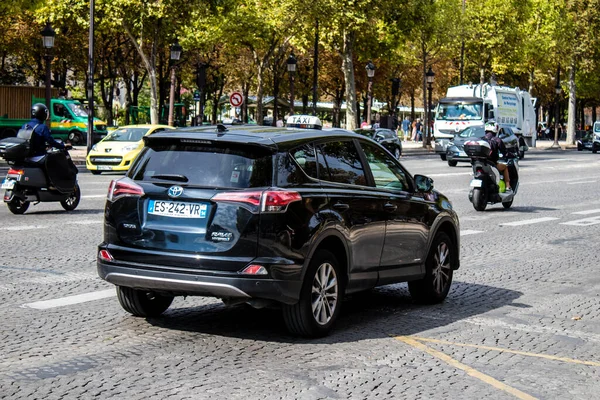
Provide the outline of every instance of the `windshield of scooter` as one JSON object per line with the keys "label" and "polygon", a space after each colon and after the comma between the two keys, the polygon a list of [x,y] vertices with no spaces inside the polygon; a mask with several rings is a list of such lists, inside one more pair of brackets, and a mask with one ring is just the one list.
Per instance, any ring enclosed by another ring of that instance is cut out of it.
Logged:
{"label": "windshield of scooter", "polygon": [[485,135],[485,131],[483,127],[479,126],[475,126],[473,127],[469,127],[465,129],[458,134],[459,137],[464,138],[483,138]]}
{"label": "windshield of scooter", "polygon": [[462,102],[460,103],[439,103],[436,115],[436,120],[446,120],[450,121],[459,120],[482,120],[482,103],[468,103]]}

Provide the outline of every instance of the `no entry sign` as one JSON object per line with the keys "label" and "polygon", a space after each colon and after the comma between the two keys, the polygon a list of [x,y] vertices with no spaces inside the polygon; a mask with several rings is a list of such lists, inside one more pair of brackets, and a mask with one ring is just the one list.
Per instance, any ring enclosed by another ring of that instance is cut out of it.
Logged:
{"label": "no entry sign", "polygon": [[242,94],[238,92],[235,92],[231,94],[229,98],[230,104],[234,107],[238,107],[242,105],[243,101],[243,96]]}

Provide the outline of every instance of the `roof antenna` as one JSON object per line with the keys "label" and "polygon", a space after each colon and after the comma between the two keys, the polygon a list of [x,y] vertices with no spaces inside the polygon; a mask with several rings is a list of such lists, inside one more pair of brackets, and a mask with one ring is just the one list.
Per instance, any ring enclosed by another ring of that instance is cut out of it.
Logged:
{"label": "roof antenna", "polygon": [[222,124],[217,124],[217,130],[219,133],[223,133],[227,131],[228,130],[226,126]]}

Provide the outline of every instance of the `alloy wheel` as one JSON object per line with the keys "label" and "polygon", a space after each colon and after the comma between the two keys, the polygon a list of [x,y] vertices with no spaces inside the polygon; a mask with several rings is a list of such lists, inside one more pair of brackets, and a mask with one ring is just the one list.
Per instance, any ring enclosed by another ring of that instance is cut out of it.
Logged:
{"label": "alloy wheel", "polygon": [[445,289],[450,279],[451,273],[450,255],[450,251],[448,246],[446,242],[442,241],[438,246],[434,255],[434,263],[432,272],[433,278],[433,284],[435,289],[438,293],[442,293]]}
{"label": "alloy wheel", "polygon": [[338,298],[338,281],[334,267],[328,263],[322,263],[318,269],[314,277],[312,285],[311,298],[312,310],[315,321],[321,325],[327,324],[331,319],[337,306]]}

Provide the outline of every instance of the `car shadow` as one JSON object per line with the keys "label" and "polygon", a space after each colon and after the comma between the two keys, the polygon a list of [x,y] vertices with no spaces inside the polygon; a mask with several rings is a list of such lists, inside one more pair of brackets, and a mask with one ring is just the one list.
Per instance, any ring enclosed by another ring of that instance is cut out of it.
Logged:
{"label": "car shadow", "polygon": [[271,342],[300,343],[331,343],[350,342],[365,339],[388,337],[392,335],[410,335],[451,324],[461,320],[512,304],[521,307],[520,303],[515,302],[523,293],[491,286],[461,282],[454,282],[448,297],[443,303],[432,305],[419,305],[412,301],[406,284],[389,285],[350,296],[344,300],[339,317],[331,334],[325,338],[309,339],[293,336],[286,330],[281,311],[277,309],[254,309],[247,305],[226,306],[219,302],[201,306],[170,309],[160,317],[146,319],[151,325],[165,329]]}
{"label": "car shadow", "polygon": [[30,215],[50,215],[67,214],[71,216],[78,215],[104,215],[104,208],[100,209],[78,209],[70,211],[67,211],[61,208],[54,210],[42,210],[38,211],[34,210],[29,210],[24,214],[25,216]]}

